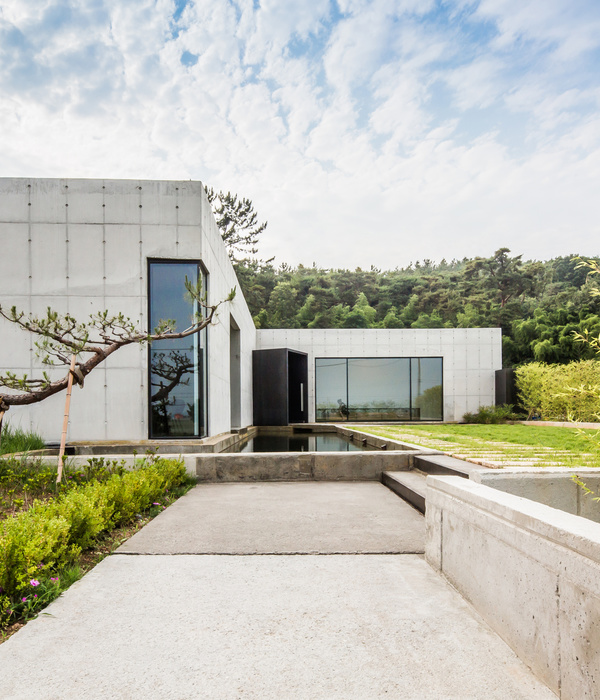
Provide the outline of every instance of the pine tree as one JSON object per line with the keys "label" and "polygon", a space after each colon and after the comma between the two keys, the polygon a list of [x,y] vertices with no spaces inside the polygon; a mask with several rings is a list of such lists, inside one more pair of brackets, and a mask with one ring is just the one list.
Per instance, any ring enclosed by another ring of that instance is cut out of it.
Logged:
{"label": "pine tree", "polygon": [[215,192],[213,188],[205,187],[205,191],[214,213],[217,225],[221,232],[222,239],[227,247],[232,262],[240,262],[252,256],[256,255],[259,236],[266,228],[268,222],[258,223],[258,216],[255,211],[251,200],[247,198],[238,198],[237,194]]}

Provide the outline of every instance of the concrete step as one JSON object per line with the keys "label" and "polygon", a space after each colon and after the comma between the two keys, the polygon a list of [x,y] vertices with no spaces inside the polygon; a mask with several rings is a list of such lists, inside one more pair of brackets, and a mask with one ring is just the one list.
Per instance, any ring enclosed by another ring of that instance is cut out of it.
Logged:
{"label": "concrete step", "polygon": [[425,513],[426,489],[426,474],[416,471],[388,471],[382,473],[382,483],[421,512]]}
{"label": "concrete step", "polygon": [[472,473],[480,471],[487,468],[478,465],[472,464],[460,459],[441,454],[439,455],[414,455],[414,468],[427,474],[446,475],[459,476],[465,478],[469,478]]}

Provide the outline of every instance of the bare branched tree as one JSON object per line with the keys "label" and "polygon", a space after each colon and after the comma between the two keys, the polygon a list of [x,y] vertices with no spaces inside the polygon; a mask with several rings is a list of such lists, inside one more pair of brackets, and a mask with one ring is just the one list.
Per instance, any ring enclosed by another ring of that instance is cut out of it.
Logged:
{"label": "bare branched tree", "polygon": [[128,345],[152,343],[153,341],[181,339],[198,333],[212,323],[218,308],[222,303],[233,300],[235,293],[235,287],[228,297],[214,305],[207,304],[200,282],[195,284],[186,278],[185,288],[196,309],[189,326],[185,330],[177,331],[175,320],[161,320],[158,326],[151,332],[140,330],[135,323],[121,313],[112,316],[107,310],[90,315],[89,321],[81,322],[69,314],[62,315],[48,308],[45,316],[37,317],[18,310],[14,307],[8,310],[0,306],[0,316],[40,338],[35,342],[37,356],[45,367],[57,367],[66,369],[65,375],[52,381],[47,371],[41,371],[41,377],[31,378],[26,375],[18,376],[10,371],[0,375],[0,387],[10,390],[0,394],[0,437],[4,414],[12,406],[22,406],[37,403],[66,389],[69,382],[71,358],[77,357],[73,371],[73,380],[81,385],[88,374],[116,351]]}

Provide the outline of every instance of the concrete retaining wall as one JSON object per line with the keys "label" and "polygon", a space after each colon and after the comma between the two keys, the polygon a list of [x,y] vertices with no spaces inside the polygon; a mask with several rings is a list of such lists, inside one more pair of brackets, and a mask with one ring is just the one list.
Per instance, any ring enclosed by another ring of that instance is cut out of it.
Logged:
{"label": "concrete retaining wall", "polygon": [[409,468],[412,455],[406,452],[321,452],[317,453],[300,452],[296,453],[262,453],[201,455],[196,458],[196,474],[200,482],[230,482],[296,480],[380,480],[383,471],[397,471]]}
{"label": "concrete retaining wall", "polygon": [[490,625],[559,697],[571,700],[600,698],[600,524],[458,477],[430,476],[427,480],[427,523],[426,560],[440,571],[478,611]]}

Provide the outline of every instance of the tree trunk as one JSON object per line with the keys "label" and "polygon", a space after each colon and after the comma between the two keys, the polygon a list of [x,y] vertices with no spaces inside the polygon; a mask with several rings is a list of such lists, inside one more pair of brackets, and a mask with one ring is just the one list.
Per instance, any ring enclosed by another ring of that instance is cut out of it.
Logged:
{"label": "tree trunk", "polygon": [[2,434],[2,428],[4,417],[6,410],[2,409],[1,411],[0,409],[0,444],[1,446]]}
{"label": "tree trunk", "polygon": [[58,459],[57,477],[56,482],[57,484],[61,483],[66,442],[66,438],[68,426],[70,408],[70,404],[74,373],[76,359],[76,355],[73,353],[71,360],[70,368],[68,378],[67,395],[66,393],[65,409],[61,439],[61,442]]}

